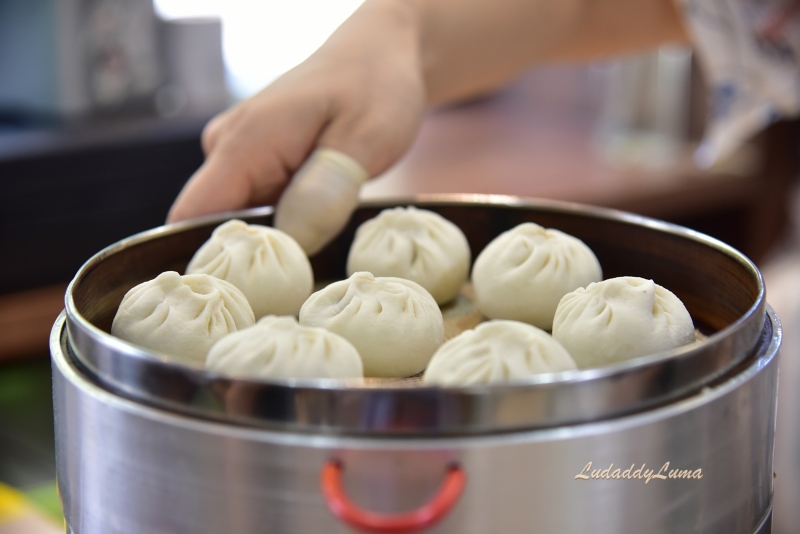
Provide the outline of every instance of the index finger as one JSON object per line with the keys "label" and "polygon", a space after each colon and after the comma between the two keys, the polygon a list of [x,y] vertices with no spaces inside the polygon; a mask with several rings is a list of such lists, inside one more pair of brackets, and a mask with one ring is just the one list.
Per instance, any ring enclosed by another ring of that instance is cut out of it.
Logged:
{"label": "index finger", "polygon": [[[254,205],[271,203],[277,198],[286,180],[286,172],[279,163],[275,163],[273,158],[269,158],[258,167],[244,156],[236,157],[227,151],[218,150],[211,153],[203,164],[188,181],[173,204],[167,218],[168,223],[174,222],[224,211],[240,209]],[[268,162],[273,159],[273,164]]]}

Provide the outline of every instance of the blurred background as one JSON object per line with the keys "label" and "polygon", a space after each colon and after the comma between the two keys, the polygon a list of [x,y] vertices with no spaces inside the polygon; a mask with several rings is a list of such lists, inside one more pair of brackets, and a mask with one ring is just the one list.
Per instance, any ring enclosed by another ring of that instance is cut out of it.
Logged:
{"label": "blurred background", "polygon": [[[254,93],[311,54],[361,2],[356,0],[0,0],[0,385],[0,534],[46,532],[58,523],[47,341],[50,327],[63,306],[65,286],[82,263],[100,249],[131,234],[160,225],[182,185],[203,160],[199,139],[203,125],[213,114]],[[672,46],[596,64],[545,66],[529,72],[498,93],[430,112],[411,151],[397,166],[363,188],[366,199],[446,192],[539,197],[617,208],[682,224],[722,239],[750,256],[765,272],[769,300],[784,321],[786,334],[782,363],[776,471],[775,533],[797,532],[800,527],[800,392],[800,193],[800,122],[787,120],[772,125],[724,161],[711,168],[698,168],[694,156],[705,126],[707,92],[691,48]]]}

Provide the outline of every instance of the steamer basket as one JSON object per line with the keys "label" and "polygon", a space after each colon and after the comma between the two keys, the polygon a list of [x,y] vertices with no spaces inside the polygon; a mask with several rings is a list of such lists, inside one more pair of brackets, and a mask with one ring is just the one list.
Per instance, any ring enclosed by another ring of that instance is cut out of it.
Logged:
{"label": "steamer basket", "polygon": [[[527,220],[582,238],[598,256],[606,278],[625,275],[651,278],[680,296],[706,340],[701,344],[597,369],[546,375],[507,385],[455,388],[383,383],[369,386],[343,381],[253,381],[229,379],[201,369],[171,363],[107,334],[116,309],[126,290],[167,270],[183,271],[190,257],[220,223],[234,216],[252,223],[271,224],[271,208],[252,210],[152,230],[117,243],[86,262],[68,289],[65,312],[54,325],[52,340],[59,485],[68,526],[74,534],[268,532],[291,533],[399,532],[484,533],[769,533],[780,322],[766,304],[762,277],[751,261],[725,244],[683,228],[629,214],[580,206],[503,197],[437,196],[362,205],[343,234],[312,260],[316,280],[343,279],[346,256],[357,225],[387,207],[411,204],[438,212],[464,229],[475,257],[497,234]],[[677,474],[701,472],[702,478],[602,479],[604,468],[661,468],[667,461]]]}
{"label": "steamer basket", "polygon": [[606,278],[625,275],[650,278],[674,292],[686,305],[696,325],[709,338],[702,343],[601,368],[538,376],[523,382],[503,386],[458,388],[410,387],[388,384],[375,388],[354,387],[346,382],[329,380],[259,381],[232,379],[202,370],[172,363],[109,335],[111,322],[123,295],[132,287],[169,269],[183,272],[189,259],[218,225],[234,216],[251,223],[271,224],[271,207],[157,229],[126,239],[102,251],[83,266],[68,289],[66,301],[67,320],[72,347],[89,374],[109,388],[129,398],[194,415],[278,429],[340,434],[469,434],[546,427],[605,418],[635,412],[686,396],[724,376],[752,353],[764,325],[765,298],[762,277],[750,260],[721,242],[677,226],[614,211],[547,202],[503,198],[482,199],[447,196],[363,205],[340,237],[312,260],[316,280],[344,279],[346,258],[356,227],[388,206],[412,204],[441,214],[462,228],[468,238],[474,258],[496,235],[527,220],[562,230],[583,240],[597,255]]}

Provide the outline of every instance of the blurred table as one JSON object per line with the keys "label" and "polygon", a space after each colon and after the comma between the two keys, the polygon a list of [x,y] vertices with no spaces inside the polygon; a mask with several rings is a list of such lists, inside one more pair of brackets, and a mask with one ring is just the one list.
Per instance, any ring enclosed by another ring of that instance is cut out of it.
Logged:
{"label": "blurred table", "polygon": [[466,105],[434,112],[427,118],[413,147],[399,165],[365,186],[363,197],[369,199],[447,192],[514,195],[589,204],[625,210],[685,225],[722,239],[759,261],[778,237],[786,222],[788,209],[783,200],[797,169],[797,125],[777,125],[746,146],[717,169],[703,173],[693,165],[689,145],[672,164],[658,168],[612,164],[597,143],[596,110],[554,108],[542,105],[529,83],[519,83],[496,95]]}

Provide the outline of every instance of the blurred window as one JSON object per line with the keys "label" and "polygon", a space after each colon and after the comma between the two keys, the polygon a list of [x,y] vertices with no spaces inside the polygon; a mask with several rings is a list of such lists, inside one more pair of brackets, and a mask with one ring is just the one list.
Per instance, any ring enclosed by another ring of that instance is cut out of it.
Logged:
{"label": "blurred window", "polygon": [[153,0],[156,11],[160,17],[170,20],[183,18],[218,17],[222,20],[223,55],[226,68],[227,83],[232,94],[237,98],[244,98],[254,93],[305,59],[324,42],[335,29],[361,4],[362,0]]}

